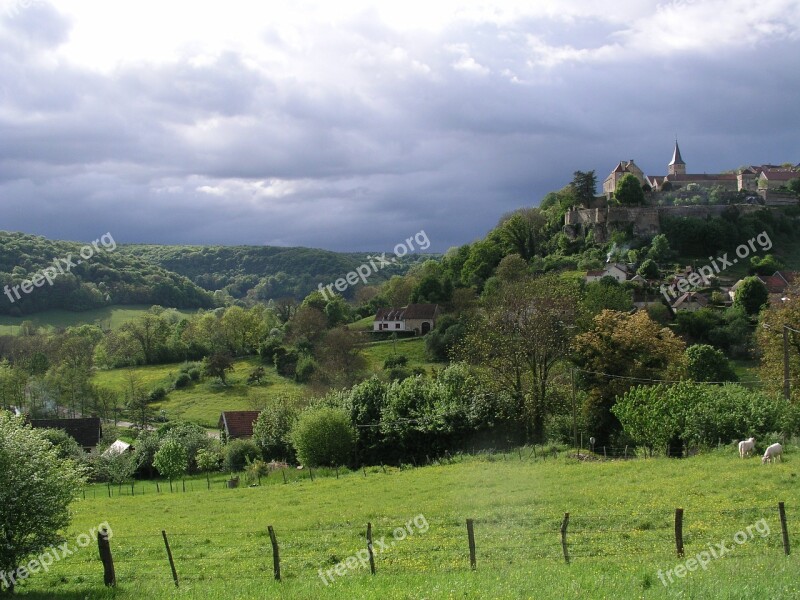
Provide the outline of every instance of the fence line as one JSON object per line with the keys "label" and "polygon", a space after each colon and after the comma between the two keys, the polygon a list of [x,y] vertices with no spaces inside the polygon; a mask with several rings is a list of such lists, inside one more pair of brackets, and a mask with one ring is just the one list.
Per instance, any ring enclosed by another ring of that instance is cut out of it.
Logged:
{"label": "fence line", "polygon": [[[79,575],[88,580],[102,580],[109,586],[136,580],[160,580],[166,585],[205,580],[284,580],[284,575],[317,577],[318,571],[347,564],[363,551],[365,557],[362,566],[374,575],[403,569],[402,559],[412,559],[419,564],[419,557],[430,553],[434,556],[426,570],[435,566],[448,571],[491,569],[497,564],[511,565],[515,559],[545,561],[569,565],[582,560],[637,555],[665,560],[670,557],[689,555],[720,539],[702,539],[710,534],[703,526],[698,532],[693,526],[694,519],[711,514],[720,517],[749,513],[752,517],[769,518],[777,527],[758,539],[752,534],[747,550],[735,553],[737,559],[790,555],[789,521],[784,501],[770,507],[748,507],[716,511],[677,508],[672,511],[584,515],[567,512],[561,517],[548,515],[533,529],[524,524],[538,521],[529,519],[466,518],[466,531],[463,519],[445,518],[412,532],[409,527],[400,539],[395,533],[402,530],[402,523],[379,523],[377,527],[365,519],[364,524],[349,523],[335,528],[309,529],[276,529],[270,524],[263,531],[206,531],[199,533],[155,531],[151,534],[115,534],[111,539],[98,532],[101,565],[91,559],[97,571]],[[255,559],[263,566],[272,557],[272,572],[262,568],[259,575],[254,575],[241,564],[232,568],[232,561]],[[664,525],[641,527],[636,522],[656,514],[664,519]],[[622,517],[632,523],[629,528],[618,526],[602,527],[602,522]],[[321,547],[319,535],[321,531],[341,534]],[[388,560],[383,560],[384,539],[393,537]],[[219,556],[206,556],[209,549],[222,552]],[[740,527],[736,519],[728,518],[731,527]],[[231,539],[231,545],[226,547],[218,538]],[[333,557],[330,550],[334,545],[339,549]],[[224,553],[228,549],[236,549],[236,553]],[[376,552],[372,537],[378,540]]]}

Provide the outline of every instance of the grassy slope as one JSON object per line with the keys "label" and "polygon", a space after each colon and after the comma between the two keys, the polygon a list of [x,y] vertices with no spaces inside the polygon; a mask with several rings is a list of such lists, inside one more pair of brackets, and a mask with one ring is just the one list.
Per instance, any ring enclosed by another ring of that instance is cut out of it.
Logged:
{"label": "grassy slope", "polygon": [[[28,320],[33,322],[35,326],[48,329],[64,328],[86,324],[95,324],[105,328],[116,329],[126,322],[133,320],[148,310],[151,306],[139,305],[129,305],[125,306],[112,306],[79,312],[60,310],[52,310],[21,317],[12,317],[0,314],[0,335],[11,335],[19,333],[19,327],[22,322]],[[178,310],[183,314],[190,315],[194,314],[196,310]]]}
{"label": "grassy slope", "polygon": [[[192,493],[106,497],[104,488],[96,488],[74,504],[75,517],[68,540],[106,520],[111,524],[119,589],[113,594],[102,589],[102,571],[92,546],[57,564],[50,573],[34,575],[20,592],[19,598],[201,598],[206,599],[271,597],[328,599],[373,598],[699,598],[800,598],[797,556],[783,557],[775,504],[786,500],[792,544],[800,542],[796,448],[783,464],[762,467],[756,457],[742,462],[731,448],[720,452],[684,460],[656,459],[584,464],[567,459],[518,459],[517,454],[463,459],[461,463],[405,470],[372,471],[282,485],[281,476],[273,475],[259,488],[222,489],[218,482],[209,493],[203,481],[191,481]],[[317,574],[363,548],[365,522],[372,521],[375,539],[393,540],[393,529],[422,514],[431,528],[424,533],[412,525],[413,534],[377,556],[377,577],[360,567],[326,587]],[[684,539],[688,557],[726,539],[731,553],[665,588],[656,574],[683,562],[675,558],[672,525],[674,507],[685,508]],[[273,582],[267,525],[274,525],[281,545],[283,583]],[[732,536],[764,517],[771,532],[737,547]],[[160,531],[167,529],[182,583],[178,591],[172,586]],[[475,518],[477,572],[469,570],[464,518]],[[569,544],[573,564],[563,564],[558,530],[564,511],[570,511]]]}
{"label": "grassy slope", "polygon": [[[251,410],[263,405],[267,397],[281,396],[296,398],[303,395],[305,387],[278,375],[273,367],[266,369],[266,377],[259,386],[246,384],[249,373],[261,363],[257,357],[249,357],[234,361],[234,371],[228,377],[228,385],[224,386],[216,380],[207,379],[183,389],[171,391],[163,402],[151,404],[155,410],[165,410],[169,420],[185,420],[195,422],[203,426],[216,428],[221,410]],[[169,386],[179,371],[183,363],[141,367],[132,370],[141,385],[149,390],[160,385]],[[95,384],[123,393],[128,384],[128,368],[96,372]]]}
{"label": "grassy slope", "polygon": [[[168,419],[192,421],[207,427],[216,427],[220,411],[225,410],[251,410],[264,405],[268,398],[280,396],[298,399],[310,392],[309,387],[278,375],[274,368],[266,368],[266,377],[259,386],[246,384],[249,373],[256,367],[262,364],[257,356],[235,360],[234,371],[228,378],[228,385],[224,386],[213,380],[203,380],[184,389],[171,391],[163,402],[151,404],[155,410],[165,410]],[[138,367],[131,370],[139,384],[148,390],[161,386],[170,387],[183,363],[172,364]],[[397,353],[406,355],[409,359],[408,368],[420,366],[426,369],[437,365],[426,360],[424,346],[424,340],[420,338],[410,338],[396,341]],[[394,348],[390,341],[368,343],[363,350],[371,373],[382,373],[384,360],[393,354]],[[129,383],[129,368],[95,372],[94,381],[97,385],[111,389],[123,394]]]}

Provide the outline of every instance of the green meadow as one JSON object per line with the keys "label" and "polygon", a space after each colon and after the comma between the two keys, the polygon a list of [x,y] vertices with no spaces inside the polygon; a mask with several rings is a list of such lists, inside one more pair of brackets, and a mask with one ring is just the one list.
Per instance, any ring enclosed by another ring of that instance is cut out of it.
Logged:
{"label": "green meadow", "polygon": [[[73,326],[78,326],[86,324],[95,324],[104,329],[117,329],[126,322],[133,320],[149,310],[151,306],[139,305],[116,305],[78,312],[62,310],[51,310],[21,317],[13,317],[5,315],[0,315],[0,335],[15,335],[19,333],[21,324],[25,321],[31,321],[35,327],[48,330],[62,329]],[[190,315],[195,314],[195,310],[178,310],[181,314]]]}
{"label": "green meadow", "polygon": [[[106,520],[111,526],[118,587],[107,591],[102,584],[102,569],[94,543],[55,563],[48,573],[36,573],[17,590],[20,599],[138,598],[226,598],[368,599],[673,598],[774,599],[800,598],[797,555],[784,556],[777,503],[785,500],[792,547],[800,545],[800,502],[796,447],[789,448],[785,462],[763,467],[757,457],[741,461],[732,447],[683,460],[659,458],[586,463],[565,455],[533,457],[530,447],[506,454],[459,456],[446,463],[414,468],[405,465],[354,472],[316,472],[290,470],[287,484],[277,471],[256,486],[227,489],[218,475],[208,491],[204,477],[186,481],[187,490],[170,493],[164,481],[158,494],[151,482],[140,483],[134,492],[93,486],[73,504],[74,521],[66,536],[74,546],[79,536]],[[373,575],[353,557],[364,548],[366,523],[372,522],[377,574]],[[676,557],[673,526],[675,507],[684,508],[684,558]],[[273,525],[280,547],[282,582],[273,580],[273,558],[267,528]],[[721,543],[729,549],[723,557],[707,559],[704,570],[688,560]],[[476,569],[471,571],[465,520],[474,519]],[[181,587],[174,587],[161,532],[167,532]],[[563,558],[560,530],[565,511],[570,513],[567,533],[568,565]]]}
{"label": "green meadow", "polygon": [[[264,366],[257,356],[235,359],[234,371],[227,376],[227,386],[209,377],[186,388],[171,390],[164,400],[150,405],[157,412],[164,410],[168,420],[181,420],[194,422],[209,428],[216,428],[220,412],[224,410],[253,410],[263,407],[270,398],[282,397],[299,400],[313,393],[310,387],[278,375],[274,367],[265,367],[265,376],[260,384],[247,384],[248,375],[258,366]],[[131,377],[148,391],[159,386],[169,389],[184,363],[169,364],[96,371],[94,375],[94,383],[122,394],[130,384]],[[395,341],[381,341],[365,344],[363,351],[368,371],[378,374],[383,370],[384,361],[395,353],[404,355],[409,359],[407,367],[411,368],[419,366],[427,370],[438,365],[428,361],[425,355],[424,339],[419,338],[408,338]]]}
{"label": "green meadow", "polygon": [[[264,378],[260,384],[247,384],[248,375],[261,363],[259,357],[248,357],[235,360],[233,372],[227,376],[227,386],[212,378],[205,378],[182,389],[171,390],[163,401],[149,404],[155,412],[165,411],[167,419],[189,421],[211,428],[216,428],[220,413],[224,410],[254,410],[264,406],[269,397],[301,398],[308,388],[277,374],[274,368],[266,368]],[[131,369],[117,369],[95,372],[94,384],[123,393],[132,375],[147,391],[159,386],[169,389],[184,362],[172,364],[136,367]]]}

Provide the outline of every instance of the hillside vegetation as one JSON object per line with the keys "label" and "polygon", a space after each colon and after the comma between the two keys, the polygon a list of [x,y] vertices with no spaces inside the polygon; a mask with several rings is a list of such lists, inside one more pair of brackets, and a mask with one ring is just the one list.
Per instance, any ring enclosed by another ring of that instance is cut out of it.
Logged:
{"label": "hillside vegetation", "polygon": [[[209,291],[224,290],[234,298],[250,297],[255,300],[265,301],[285,297],[302,299],[321,284],[326,285],[344,276],[363,264],[369,264],[372,253],[339,253],[325,250],[297,247],[251,246],[173,246],[136,244],[120,247],[122,253],[141,258],[188,278],[201,287]],[[405,273],[411,265],[421,259],[419,255],[409,255],[371,274],[368,279],[369,285],[378,285],[393,276]],[[344,293],[345,297],[352,298],[356,288],[350,286]]]}
{"label": "hillside vegetation", "polygon": [[[0,314],[18,316],[54,309],[81,311],[111,305],[142,304],[167,306],[177,308],[194,308],[214,306],[212,296],[185,277],[169,271],[145,259],[120,252],[112,236],[107,234],[95,241],[95,246],[74,242],[50,240],[44,237],[12,232],[0,232],[0,283],[5,295],[0,304]],[[25,280],[34,282],[35,288],[28,283],[28,291],[23,287]],[[14,286],[19,286],[15,293]]]}

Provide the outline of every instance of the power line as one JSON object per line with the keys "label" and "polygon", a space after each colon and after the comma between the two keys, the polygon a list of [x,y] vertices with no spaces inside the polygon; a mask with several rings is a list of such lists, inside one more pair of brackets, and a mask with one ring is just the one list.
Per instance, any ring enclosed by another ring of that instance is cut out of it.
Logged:
{"label": "power line", "polygon": [[[731,381],[707,381],[701,382],[683,379],[676,380],[672,379],[666,379],[650,378],[627,376],[613,374],[583,369],[576,367],[575,370],[581,372],[594,375],[626,380],[645,382],[666,383],[677,383],[688,382],[705,385],[716,385],[728,383],[748,384],[763,385],[770,382],[783,382],[784,378],[776,379],[767,379]],[[800,378],[795,378],[790,381],[800,381]]]}

